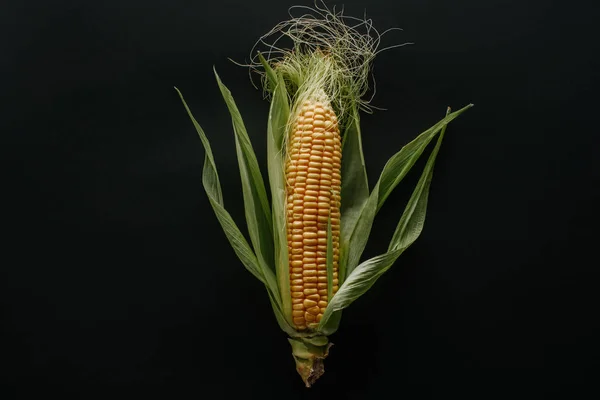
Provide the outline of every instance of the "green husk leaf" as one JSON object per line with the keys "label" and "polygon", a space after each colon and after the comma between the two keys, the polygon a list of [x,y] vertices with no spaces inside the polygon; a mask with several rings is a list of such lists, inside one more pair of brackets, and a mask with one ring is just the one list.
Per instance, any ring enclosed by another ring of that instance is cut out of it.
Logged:
{"label": "green husk leaf", "polygon": [[429,190],[436,158],[444,136],[447,124],[441,126],[441,132],[434,149],[429,157],[423,172],[408,202],[386,253],[367,260],[356,267],[329,303],[319,324],[325,326],[332,314],[345,308],[367,291],[384,272],[388,270],[402,253],[417,239],[421,232],[425,221]]}
{"label": "green husk leaf", "polygon": [[270,91],[274,91],[279,84],[279,80],[276,73],[271,67],[267,61],[263,56],[262,53],[258,52],[258,57],[260,62],[263,66],[267,80],[267,89]]}
{"label": "green husk leaf", "polygon": [[202,178],[203,186],[219,222],[221,225],[226,236],[240,260],[249,272],[262,282],[265,283],[265,279],[257,258],[248,243],[228,212],[224,208],[222,193],[218,174],[211,147],[207,137],[199,124],[194,117],[185,100],[181,92],[175,88],[178,93],[185,108],[200,138],[205,150],[205,154]]}
{"label": "green husk leaf", "polygon": [[285,205],[285,171],[283,167],[285,153],[283,146],[290,109],[287,95],[283,82],[280,82],[274,90],[270,107],[267,131],[268,135],[267,142],[268,170],[272,201],[272,209],[275,261],[275,267],[282,303],[283,313],[289,324],[292,324],[292,307],[290,294],[290,286],[288,256]]}
{"label": "green husk leaf", "polygon": [[[252,244],[266,279],[266,283],[272,291],[278,294],[276,281],[272,273],[274,268],[274,246],[273,242],[272,217],[265,186],[254,151],[240,113],[230,91],[222,82],[215,69],[215,75],[220,90],[231,115],[235,138],[236,149],[241,179],[247,225]],[[271,274],[264,273],[270,269]]]}
{"label": "green husk leaf", "polygon": [[473,105],[469,104],[456,112],[449,114],[433,126],[422,133],[389,159],[384,168],[376,185],[362,209],[355,227],[351,234],[347,247],[348,251],[345,263],[346,275],[349,276],[358,264],[369,237],[375,216],[391,192],[406,175],[421,155],[430,142],[441,130],[445,126]]}
{"label": "green husk leaf", "polygon": [[341,171],[342,178],[341,197],[341,221],[340,244],[339,281],[341,284],[345,278],[346,268],[346,263],[350,238],[363,208],[369,196],[369,190],[365,162],[363,152],[360,125],[360,120],[358,111],[355,107],[348,127],[344,133],[342,146],[343,152]]}
{"label": "green husk leaf", "polygon": [[291,336],[295,336],[297,333],[293,326],[286,318],[282,309],[281,303],[278,299],[274,297],[274,295],[271,290],[267,290],[272,308],[279,326],[284,332]]}
{"label": "green husk leaf", "polygon": [[[407,249],[419,236],[422,232],[425,220],[430,186],[433,174],[435,161],[445,135],[447,124],[442,127],[442,129],[436,144],[429,158],[424,171],[421,176],[398,224],[388,248],[388,252]],[[447,110],[447,116],[450,112],[449,106]]]}
{"label": "green husk leaf", "polygon": [[315,346],[324,346],[328,344],[329,342],[328,338],[325,336],[316,336],[314,337],[306,337],[300,338],[301,341],[308,344]]}
{"label": "green husk leaf", "polygon": [[448,113],[445,117],[433,126],[425,131],[416,138],[401,149],[401,151],[392,156],[386,164],[380,177],[377,210],[378,212],[395,187],[401,182],[419,158],[427,146],[439,131],[464,112],[474,105],[470,104],[452,113]]}
{"label": "green husk leaf", "polygon": [[328,289],[327,298],[331,299],[333,295],[333,242],[331,222],[331,218],[329,216],[327,227],[327,242],[326,261]]}

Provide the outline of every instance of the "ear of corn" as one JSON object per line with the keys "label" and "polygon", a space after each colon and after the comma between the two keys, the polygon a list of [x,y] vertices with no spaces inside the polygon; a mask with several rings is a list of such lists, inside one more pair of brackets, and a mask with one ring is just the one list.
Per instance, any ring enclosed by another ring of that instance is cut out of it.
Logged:
{"label": "ear of corn", "polygon": [[[297,47],[282,58],[264,59],[259,52],[258,58],[264,70],[264,88],[270,96],[267,148],[271,204],[267,202],[266,190],[250,140],[232,95],[215,73],[220,90],[231,114],[244,197],[245,212],[251,247],[225,209],[215,162],[207,137],[180,96],[206,150],[202,181],[213,209],[227,237],[244,266],[264,284],[279,326],[288,335],[297,370],[307,387],[311,385],[324,373],[323,361],[328,355],[331,344],[327,338],[338,329],[342,310],[367,291],[374,283],[419,236],[423,227],[434,164],[448,123],[473,105],[468,106],[447,116],[404,147],[389,160],[371,193],[368,186],[358,114],[367,105],[360,98],[364,92],[367,67],[375,53],[371,43],[350,30],[340,29],[341,20],[335,15],[323,22],[293,20],[291,38],[295,29],[313,29],[311,25],[298,28],[298,24],[334,25],[332,37],[325,37],[324,46],[309,48]],[[438,140],[394,233],[386,253],[359,263],[377,213],[391,192],[406,175],[436,135]],[[361,59],[351,59],[351,51],[363,51]],[[326,46],[341,42],[341,48]],[[324,37],[314,36],[317,41]]]}
{"label": "ear of corn", "polygon": [[[321,100],[315,99],[306,100],[293,120],[288,145],[286,168],[287,190],[287,231],[293,323],[298,330],[317,327],[327,306],[329,289],[335,294],[338,288],[338,276],[340,220],[341,164],[341,140],[335,112],[324,95]],[[332,253],[333,268],[332,281],[328,283],[327,264],[327,234],[328,220],[331,224],[333,248]]]}

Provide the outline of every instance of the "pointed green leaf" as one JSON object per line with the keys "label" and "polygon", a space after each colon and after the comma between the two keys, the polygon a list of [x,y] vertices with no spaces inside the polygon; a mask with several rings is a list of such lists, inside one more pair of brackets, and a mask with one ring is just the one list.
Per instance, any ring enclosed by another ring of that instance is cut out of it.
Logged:
{"label": "pointed green leaf", "polygon": [[287,125],[290,112],[288,98],[283,84],[278,84],[273,94],[270,107],[267,131],[268,133],[267,144],[268,170],[272,201],[273,231],[274,238],[275,266],[282,304],[283,313],[289,323],[292,324],[292,308],[290,292],[289,266],[288,259],[287,237],[285,208],[286,200],[284,160],[285,155],[284,140],[287,129]]}
{"label": "pointed green leaf", "polygon": [[186,103],[182,94],[176,87],[178,93],[185,108],[197,131],[205,150],[205,154],[202,181],[205,190],[208,196],[209,200],[226,236],[240,260],[247,269],[251,273],[262,282],[265,283],[263,272],[254,253],[228,212],[224,209],[222,194],[217,170],[210,144],[203,130],[194,117],[191,111]]}
{"label": "pointed green leaf", "polygon": [[436,158],[444,136],[446,124],[444,126],[434,149],[429,157],[423,172],[409,200],[389,247],[388,252],[370,259],[360,264],[348,277],[328,305],[319,324],[325,326],[332,314],[345,308],[369,289],[381,275],[391,267],[396,260],[416,239],[421,234],[425,218],[429,190]]}
{"label": "pointed green leaf", "polygon": [[395,261],[401,253],[401,250],[396,250],[370,259],[361,264],[349,275],[347,279],[334,296],[328,305],[322,317],[319,327],[326,325],[332,314],[345,308],[369,289],[380,275],[388,269]]}
{"label": "pointed green leaf", "polygon": [[[388,248],[388,251],[394,251],[400,249],[405,250],[418,238],[422,231],[425,221],[429,192],[435,161],[443,140],[447,126],[448,125],[444,125],[438,138],[436,145],[429,158],[424,171],[420,178],[412,195],[398,224]],[[449,114],[451,108],[448,108],[447,115]]]}
{"label": "pointed green leaf", "polygon": [[289,335],[294,337],[297,333],[293,326],[285,317],[280,305],[280,302],[275,298],[273,293],[268,289],[269,298],[278,324],[283,331]]}
{"label": "pointed green leaf", "polygon": [[388,160],[380,177],[377,210],[379,210],[393,190],[404,178],[416,162],[427,146],[440,130],[464,112],[474,105],[470,104],[457,111],[448,114],[441,120],[433,126],[425,131],[412,141],[405,146],[397,153]]}
{"label": "pointed green leaf", "polygon": [[[263,57],[262,53],[258,52],[258,56],[259,60],[263,66],[268,85],[269,91],[273,91],[279,84],[279,80],[276,74],[269,64],[267,60]],[[285,87],[282,88],[285,89]]]}
{"label": "pointed green leaf", "polygon": [[356,107],[352,114],[352,118],[348,127],[344,133],[342,146],[343,152],[341,171],[342,180],[341,195],[341,219],[339,276],[340,284],[345,278],[346,266],[346,262],[348,258],[348,248],[351,236],[363,208],[369,196],[369,191],[368,182],[362,146],[362,142],[360,126],[360,118]]}
{"label": "pointed green leaf", "polygon": [[388,160],[376,185],[362,209],[355,227],[350,237],[347,248],[347,256],[345,261],[346,275],[351,274],[358,264],[369,237],[375,216],[391,192],[406,175],[418,159],[432,139],[438,134],[443,127],[472,106],[472,104],[448,115],[405,146]]}
{"label": "pointed green leaf", "polygon": [[[247,225],[251,241],[262,269],[274,269],[273,252],[273,237],[271,212],[264,183],[254,151],[240,113],[228,88],[223,84],[215,70],[214,72],[223,97],[231,115],[235,138],[236,149],[241,179]],[[273,282],[268,282],[270,286],[277,283],[273,279]]]}

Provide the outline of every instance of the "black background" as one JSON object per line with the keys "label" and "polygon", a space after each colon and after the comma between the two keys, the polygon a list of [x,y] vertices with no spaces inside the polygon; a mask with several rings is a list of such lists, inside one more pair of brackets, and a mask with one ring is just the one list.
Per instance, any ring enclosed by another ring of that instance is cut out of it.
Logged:
{"label": "black background", "polygon": [[[0,379],[5,400],[71,394],[78,398],[204,398],[238,396],[246,398],[378,398],[383,397],[436,398],[473,393],[485,399],[506,391],[514,398],[542,398],[566,385],[587,383],[600,359],[595,347],[597,284],[592,274],[598,267],[594,234],[598,222],[599,178],[596,71],[599,67],[594,25],[599,17],[594,2],[515,1],[346,1],[346,14],[361,16],[365,9],[377,28],[401,27],[405,31],[388,35],[387,44],[410,41],[416,45],[381,53],[374,70],[378,90],[374,104],[388,109],[362,118],[365,156],[372,185],[389,156],[444,115],[446,106],[477,105],[450,125],[434,174],[426,225],[422,236],[375,286],[346,311],[322,379],[307,392],[296,373],[285,336],[277,327],[264,290],[238,262],[214,216],[200,182],[204,150],[172,86],[179,86],[212,143],[228,209],[243,228],[244,216],[232,130],[212,72],[214,64],[239,104],[261,164],[265,168],[265,132],[268,104],[251,85],[246,71],[226,59],[244,60],[255,40],[286,16],[290,1],[73,1],[5,1],[0,8],[1,133],[3,254],[0,281],[1,316]],[[419,173],[417,169],[394,192],[379,215],[365,257],[383,252]]]}

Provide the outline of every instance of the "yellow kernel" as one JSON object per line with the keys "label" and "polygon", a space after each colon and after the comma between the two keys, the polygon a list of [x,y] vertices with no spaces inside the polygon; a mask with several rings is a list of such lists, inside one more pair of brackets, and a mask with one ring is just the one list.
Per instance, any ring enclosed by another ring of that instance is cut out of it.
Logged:
{"label": "yellow kernel", "polygon": [[318,303],[316,301],[312,300],[305,299],[303,302],[303,306],[308,309],[309,308],[315,307]]}
{"label": "yellow kernel", "polygon": [[307,312],[316,316],[321,310],[320,311],[320,307],[316,306],[308,309],[307,308]]}

